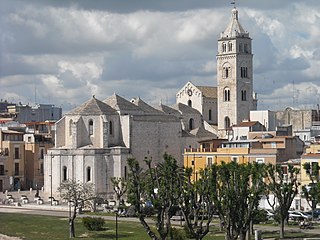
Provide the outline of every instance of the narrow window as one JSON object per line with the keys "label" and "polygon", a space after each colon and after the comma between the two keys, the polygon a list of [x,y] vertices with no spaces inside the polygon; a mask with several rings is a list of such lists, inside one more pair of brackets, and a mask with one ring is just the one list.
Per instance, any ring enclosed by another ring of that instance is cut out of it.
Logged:
{"label": "narrow window", "polygon": [[87,167],[87,182],[91,181],[91,167]]}
{"label": "narrow window", "polygon": [[224,91],[224,101],[226,102],[230,101],[230,89],[229,88],[225,88]]}
{"label": "narrow window", "polygon": [[228,50],[231,51],[232,51],[232,43],[230,41],[228,44]]}
{"label": "narrow window", "polygon": [[4,165],[0,165],[0,175],[4,175]]}
{"label": "narrow window", "polygon": [[224,124],[225,122],[224,126],[225,124],[225,129],[229,129],[230,127],[230,119],[227,115],[225,118]]}
{"label": "narrow window", "polygon": [[247,100],[246,97],[246,90],[242,90],[241,93],[241,99],[242,101],[246,101]]}
{"label": "narrow window", "polygon": [[19,159],[20,158],[19,153],[19,149],[17,146],[15,149],[15,154],[14,155],[15,159]]}
{"label": "narrow window", "polygon": [[188,106],[191,107],[192,107],[192,101],[190,100],[188,100]]}
{"label": "narrow window", "polygon": [[19,174],[20,168],[19,167],[19,163],[15,163],[15,176],[18,176]]}
{"label": "narrow window", "polygon": [[44,149],[41,149],[40,152],[40,159],[43,160],[44,158]]}
{"label": "narrow window", "polygon": [[248,44],[244,44],[244,52],[247,53],[248,53]]}
{"label": "narrow window", "polygon": [[209,121],[213,120],[212,119],[212,111],[213,110],[209,109]]}
{"label": "narrow window", "polygon": [[113,135],[113,124],[111,120],[109,123],[109,134],[112,135]]}
{"label": "narrow window", "polygon": [[63,177],[63,181],[66,181],[67,179],[67,168],[65,165],[63,168],[63,175],[62,173]]}
{"label": "narrow window", "polygon": [[194,120],[192,117],[189,121],[189,130],[195,129],[194,128]]}
{"label": "narrow window", "polygon": [[243,47],[242,43],[239,43],[239,52],[243,52]]}
{"label": "narrow window", "polygon": [[40,174],[44,174],[44,164],[42,162],[40,165]]}
{"label": "narrow window", "polygon": [[89,120],[89,134],[90,136],[93,135],[93,120]]}
{"label": "narrow window", "polygon": [[127,166],[125,166],[124,169],[124,176],[126,180],[127,178]]}
{"label": "narrow window", "polygon": [[226,52],[226,43],[223,43],[222,46],[222,51],[225,52]]}

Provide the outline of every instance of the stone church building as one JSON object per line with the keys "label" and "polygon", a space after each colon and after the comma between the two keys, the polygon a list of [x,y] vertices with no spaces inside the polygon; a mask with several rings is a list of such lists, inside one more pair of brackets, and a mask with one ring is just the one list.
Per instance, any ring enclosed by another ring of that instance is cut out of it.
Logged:
{"label": "stone church building", "polygon": [[217,67],[217,87],[203,86],[197,86],[189,82],[176,93],[176,104],[172,106],[163,105],[151,106],[138,97],[129,101],[115,94],[102,101],[94,97],[63,116],[56,124],[56,140],[55,147],[50,150],[44,160],[45,179],[44,186],[46,192],[57,196],[57,189],[62,181],[69,179],[95,183],[95,191],[113,194],[110,177],[126,177],[128,173],[127,158],[134,157],[143,165],[143,159],[147,157],[152,158],[154,163],[162,160],[162,156],[166,152],[174,156],[181,165],[183,161],[183,153],[185,148],[199,148],[199,141],[224,137],[231,126],[249,118],[250,110],[256,109],[256,100],[253,95],[253,73],[251,39],[248,32],[244,30],[238,21],[238,11],[234,7],[229,25],[218,40]]}

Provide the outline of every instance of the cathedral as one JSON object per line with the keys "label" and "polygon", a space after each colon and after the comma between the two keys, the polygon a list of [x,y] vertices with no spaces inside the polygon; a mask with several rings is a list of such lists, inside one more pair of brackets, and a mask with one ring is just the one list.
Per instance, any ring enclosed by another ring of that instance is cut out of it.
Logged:
{"label": "cathedral", "polygon": [[45,178],[44,187],[46,192],[54,195],[58,195],[57,189],[62,181],[69,179],[94,183],[96,192],[107,193],[111,199],[113,194],[110,178],[115,177],[126,177],[128,173],[127,157],[135,157],[143,166],[145,157],[152,158],[154,164],[162,160],[163,153],[168,153],[174,156],[182,166],[184,148],[199,148],[199,141],[226,137],[231,126],[245,120],[249,120],[250,110],[256,110],[257,102],[253,94],[253,72],[251,39],[238,20],[238,11],[234,7],[229,24],[218,40],[217,67],[217,87],[209,86],[196,86],[190,81],[176,93],[176,104],[172,106],[163,105],[151,106],[138,97],[128,100],[115,94],[103,100],[99,100],[94,96],[89,100],[63,116],[56,124],[56,140],[54,148],[48,151],[44,163]]}

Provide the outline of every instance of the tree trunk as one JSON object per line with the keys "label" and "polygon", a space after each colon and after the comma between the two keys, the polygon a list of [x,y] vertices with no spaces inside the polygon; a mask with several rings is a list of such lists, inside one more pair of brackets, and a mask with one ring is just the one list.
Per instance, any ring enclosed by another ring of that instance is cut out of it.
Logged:
{"label": "tree trunk", "polygon": [[158,238],[150,228],[148,224],[147,224],[144,219],[140,214],[139,218],[140,222],[143,226],[149,236],[152,240],[158,240]]}
{"label": "tree trunk", "polygon": [[283,239],[284,237],[284,231],[285,219],[281,219],[280,226],[280,239]]}
{"label": "tree trunk", "polygon": [[71,238],[75,238],[75,234],[74,221],[73,219],[69,219],[69,237]]}

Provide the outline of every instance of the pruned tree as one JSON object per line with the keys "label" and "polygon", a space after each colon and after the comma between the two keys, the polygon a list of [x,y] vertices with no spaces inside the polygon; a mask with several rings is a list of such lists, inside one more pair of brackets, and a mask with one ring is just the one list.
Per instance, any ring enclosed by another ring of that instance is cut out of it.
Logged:
{"label": "pruned tree", "polygon": [[[299,169],[294,167],[289,164],[286,171],[280,165],[276,165],[268,164],[266,167],[266,196],[270,206],[272,206],[274,211],[276,210],[275,207],[277,207],[277,211],[279,215],[280,221],[280,238],[284,238],[285,228],[284,230],[285,223],[288,217],[288,212],[291,206],[292,202],[294,198],[298,192],[299,183],[297,177],[299,173]],[[268,198],[270,193],[274,195],[274,200],[272,204]],[[277,202],[278,206],[273,203]]]}
{"label": "pruned tree", "polygon": [[307,162],[303,165],[303,169],[307,172],[306,173],[309,178],[310,182],[310,184],[302,186],[302,194],[303,194],[312,210],[312,220],[314,217],[314,211],[316,208],[318,203],[320,203],[320,177],[319,172],[320,168],[317,162],[311,163]]}
{"label": "pruned tree", "polygon": [[69,180],[65,181],[63,181],[58,189],[60,193],[60,197],[68,202],[70,210],[69,223],[69,234],[70,238],[74,238],[75,236],[75,226],[74,222],[77,216],[77,214],[86,203],[92,204],[91,202],[95,197],[94,185],[91,183],[83,183],[79,181]]}
{"label": "pruned tree", "polygon": [[213,199],[214,205],[218,212],[220,219],[223,224],[223,229],[226,233],[226,238],[227,240],[241,239],[245,239],[254,215],[254,211],[257,209],[261,195],[264,191],[263,178],[263,165],[255,163],[241,164],[237,164],[235,161],[230,163],[223,163],[220,165],[212,165],[211,169],[213,189]]}
{"label": "pruned tree", "polygon": [[117,205],[118,207],[120,206],[123,199],[122,198],[125,193],[126,193],[127,189],[127,183],[126,179],[122,178],[112,177],[111,180],[113,187],[114,192],[116,196]]}
{"label": "pruned tree", "polygon": [[206,236],[209,231],[209,226],[212,221],[214,213],[213,194],[213,187],[214,183],[212,181],[211,169],[207,168],[204,169],[199,172],[199,179],[196,181],[192,181],[192,168],[186,168],[185,173],[180,183],[181,191],[181,196],[179,202],[179,206],[185,220],[185,225],[192,236],[196,239],[202,239]]}
{"label": "pruned tree", "polygon": [[175,159],[170,155],[164,154],[163,159],[164,161],[153,167],[151,159],[145,159],[148,168],[143,172],[136,160],[132,159],[128,159],[128,163],[130,171],[129,177],[130,183],[128,186],[128,201],[135,206],[136,212],[141,223],[150,237],[153,239],[158,239],[158,237],[151,229],[145,220],[145,217],[142,211],[142,205],[146,200],[152,203],[156,213],[156,228],[161,240],[162,239],[167,239],[171,234],[171,221],[170,221],[172,210],[177,204],[180,195],[179,180],[179,175],[181,171]]}

